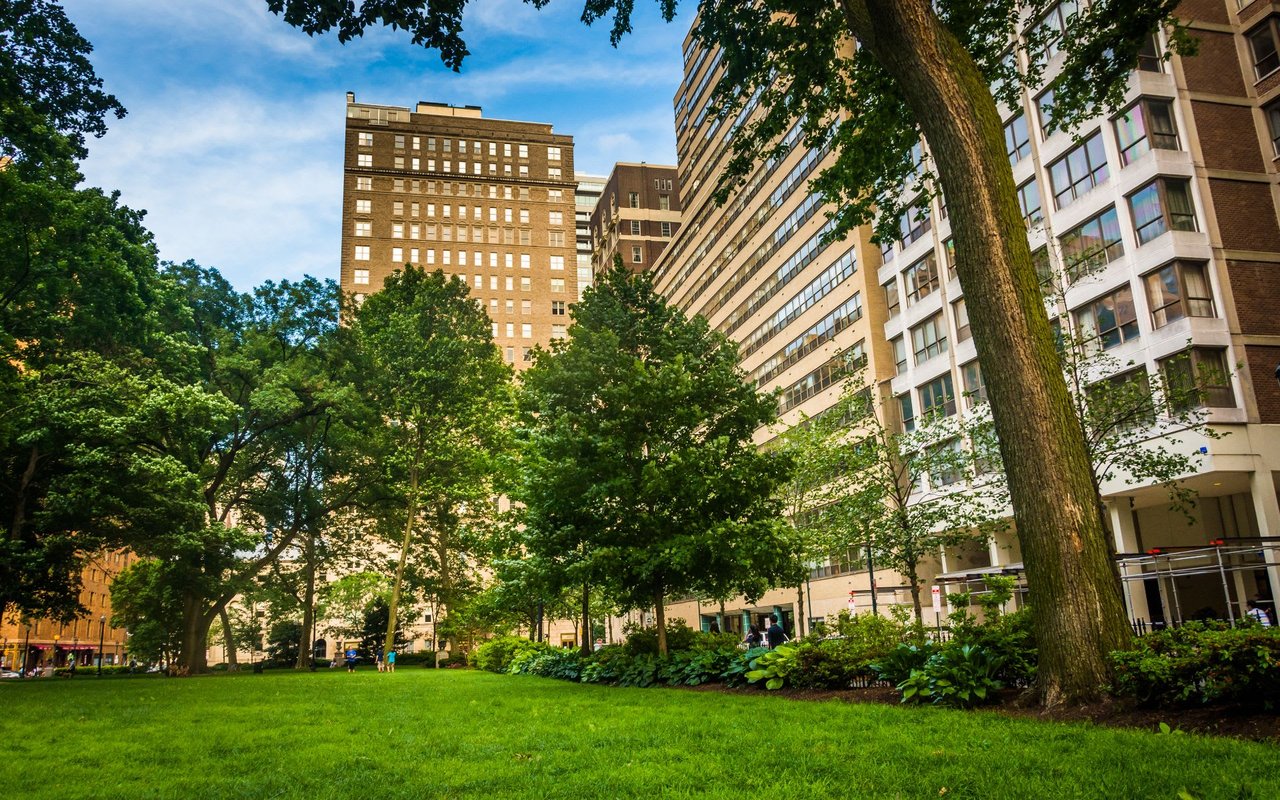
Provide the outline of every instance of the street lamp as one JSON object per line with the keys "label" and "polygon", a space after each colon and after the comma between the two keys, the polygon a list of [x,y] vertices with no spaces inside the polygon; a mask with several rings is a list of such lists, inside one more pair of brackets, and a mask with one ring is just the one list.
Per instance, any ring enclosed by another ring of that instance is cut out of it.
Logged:
{"label": "street lamp", "polygon": [[24,678],[29,658],[29,641],[31,629],[30,618],[24,617],[25,628],[23,650],[22,660],[19,672],[19,679]]}
{"label": "street lamp", "polygon": [[97,656],[97,676],[101,678],[102,672],[103,654],[103,650],[105,631],[105,623],[106,619],[105,615],[100,615],[100,635],[99,648]]}

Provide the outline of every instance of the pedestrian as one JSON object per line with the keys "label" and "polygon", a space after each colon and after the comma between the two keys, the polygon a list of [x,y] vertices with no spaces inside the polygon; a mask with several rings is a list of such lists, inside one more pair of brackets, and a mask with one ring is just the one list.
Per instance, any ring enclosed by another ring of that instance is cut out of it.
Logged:
{"label": "pedestrian", "polygon": [[1248,601],[1248,610],[1245,615],[1253,620],[1263,627],[1271,627],[1272,625],[1270,618],[1266,610],[1262,608],[1260,600],[1257,597]]}
{"label": "pedestrian", "polygon": [[394,672],[396,661],[396,651],[391,650],[387,652],[385,660],[385,671],[390,672]]}
{"label": "pedestrian", "polygon": [[346,651],[345,656],[345,660],[347,671],[352,674],[355,670],[357,659],[357,653],[356,649],[352,648]]}
{"label": "pedestrian", "polygon": [[594,643],[593,647],[593,651],[598,651],[602,649],[605,645],[604,638],[597,638]]}
{"label": "pedestrian", "polygon": [[790,640],[778,622],[778,618],[774,613],[769,616],[770,624],[766,632],[768,647],[775,648]]}
{"label": "pedestrian", "polygon": [[378,672],[385,672],[385,662],[381,650],[375,650],[375,661]]}
{"label": "pedestrian", "polygon": [[67,666],[69,669],[71,674],[74,675],[76,670],[77,664],[76,654],[72,653],[68,655],[67,662]]}
{"label": "pedestrian", "polygon": [[749,649],[760,647],[762,638],[757,625],[751,624],[749,630],[744,639],[745,643]]}
{"label": "pedestrian", "polygon": [[709,632],[712,634],[720,634],[721,632],[718,621],[713,621],[710,623]]}

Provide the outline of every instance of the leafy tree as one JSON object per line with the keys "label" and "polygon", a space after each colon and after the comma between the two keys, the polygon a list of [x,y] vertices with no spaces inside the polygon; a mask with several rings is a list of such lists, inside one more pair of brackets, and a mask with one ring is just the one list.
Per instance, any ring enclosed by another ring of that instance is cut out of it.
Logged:
{"label": "leafy tree", "polygon": [[141,559],[116,576],[111,585],[112,627],[128,629],[129,635],[127,645],[129,655],[146,663],[158,663],[173,664],[181,647],[182,629],[181,596],[173,590],[174,583],[167,574],[171,566],[157,559]]}
{"label": "leafy tree", "polygon": [[[1038,686],[1045,704],[1096,698],[1109,677],[1108,652],[1127,646],[1130,634],[1101,522],[1090,467],[1039,292],[993,90],[1009,105],[1020,87],[1042,82],[1049,52],[1065,51],[1063,69],[1054,79],[1054,125],[1069,129],[1119,102],[1140,49],[1155,29],[1170,25],[1177,0],[1098,0],[1067,18],[1065,31],[1022,23],[1042,17],[1057,0],[840,0],[780,0],[768,3],[702,0],[695,35],[705,48],[717,47],[723,72],[712,103],[725,121],[752,107],[754,115],[734,133],[734,154],[719,197],[730,195],[760,158],[780,155],[782,134],[800,119],[807,147],[831,145],[837,158],[812,187],[834,202],[835,237],[880,215],[879,232],[887,237],[902,210],[938,191],[946,196],[955,234],[957,271],[966,296],[976,350],[988,373],[988,389],[1028,575],[1041,601],[1032,606],[1042,647]],[[344,41],[379,23],[408,30],[416,43],[439,49],[445,64],[457,69],[467,52],[460,34],[465,0],[388,0],[356,6],[313,0],[268,0],[268,7],[313,35],[335,29]],[[586,0],[582,18],[588,23],[613,14],[612,41],[629,32],[633,0]],[[919,166],[911,151],[923,135],[932,160]],[[676,0],[658,0],[664,18],[673,18]],[[1172,42],[1183,50],[1188,40],[1172,28]]]}
{"label": "leafy tree", "polygon": [[303,647],[305,630],[301,622],[296,619],[282,619],[273,622],[267,632],[267,654],[271,661],[280,666],[294,666],[302,657],[310,658],[309,647]]}
{"label": "leafy tree", "polygon": [[470,298],[462,281],[409,266],[391,277],[352,314],[353,355],[350,367],[365,402],[379,414],[383,424],[369,431],[368,442],[384,472],[378,491],[379,523],[383,529],[399,522],[399,557],[389,600],[385,648],[393,647],[405,573],[412,552],[425,560],[434,583],[432,591],[445,615],[469,590],[472,553],[478,551],[477,526],[491,511],[498,471],[497,458],[506,445],[511,373],[492,342],[489,318]]}
{"label": "leafy tree", "polygon": [[737,367],[737,348],[699,318],[688,319],[654,292],[651,276],[634,276],[618,263],[575,306],[568,338],[537,354],[534,366],[523,375],[522,409],[527,453],[518,499],[525,504],[529,552],[577,584],[599,585],[624,608],[656,607],[661,650],[666,653],[663,602],[668,594],[759,595],[794,572],[789,540],[773,493],[787,474],[788,460],[775,453],[759,453],[752,440],[755,430],[777,418],[775,398],[758,393]]}

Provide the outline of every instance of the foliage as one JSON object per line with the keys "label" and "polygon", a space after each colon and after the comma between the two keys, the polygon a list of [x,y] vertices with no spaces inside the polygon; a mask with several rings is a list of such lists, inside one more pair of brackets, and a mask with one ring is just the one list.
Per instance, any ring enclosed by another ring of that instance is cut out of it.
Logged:
{"label": "foliage", "polygon": [[298,661],[304,631],[301,623],[297,620],[283,619],[273,623],[267,633],[267,653],[269,658],[279,666],[294,666]]}
{"label": "foliage", "polygon": [[181,600],[168,576],[174,567],[154,559],[141,559],[120,572],[111,583],[111,627],[128,629],[130,635],[127,642],[128,656],[144,663],[172,663],[181,645]]}
{"label": "foliage", "polygon": [[1152,632],[1136,640],[1133,649],[1112,653],[1114,676],[1111,690],[1115,695],[1133,699],[1144,705],[1166,707],[1202,705],[1221,703],[1243,703],[1271,709],[1280,707],[1280,629],[1245,623],[1234,629],[1217,622],[1189,622],[1181,627]]}
{"label": "foliage", "polygon": [[997,676],[1004,685],[1014,687],[1028,687],[1034,684],[1038,658],[1038,650],[1029,606],[1012,613],[1000,616],[985,623],[953,631],[954,638],[948,645],[972,645],[1000,656],[1001,661]]}
{"label": "foliage", "polygon": [[[659,654],[657,625],[644,627],[630,622],[623,625],[623,633],[625,638],[624,649],[632,656],[647,654],[655,655]],[[666,620],[667,651],[672,653],[692,649],[706,634],[692,630],[681,617]]]}
{"label": "foliage", "polygon": [[545,649],[547,645],[517,636],[499,636],[485,642],[472,651],[468,659],[471,666],[483,670],[499,673],[507,673],[515,656],[525,652]]}
{"label": "foliage", "polygon": [[522,650],[512,658],[508,671],[512,674],[532,675],[576,682],[580,678],[582,667],[582,656],[576,649],[566,648],[555,648],[545,645],[539,648]]}
{"label": "foliage", "polygon": [[695,686],[718,681],[737,655],[736,647],[720,647],[715,649],[705,649],[674,652],[670,655],[662,669],[660,677],[665,684],[676,686],[680,685]]}
{"label": "foliage", "polygon": [[765,680],[765,689],[772,690],[780,688],[790,679],[794,680],[795,675],[801,666],[799,656],[800,644],[784,644],[756,656],[750,663],[750,670],[744,674],[749,684]]}
{"label": "foliage", "polygon": [[789,468],[785,457],[759,451],[751,440],[756,429],[777,417],[774,399],[757,391],[738,367],[737,348],[700,318],[689,319],[657,295],[651,275],[634,276],[618,263],[575,305],[568,338],[555,342],[551,352],[537,352],[534,366],[523,374],[521,401],[524,445],[518,498],[525,506],[526,548],[558,578],[558,585],[597,585],[623,609],[658,607],[659,650],[666,652],[662,602],[668,594],[756,597],[794,570],[786,534],[772,493]]}
{"label": "foliage", "polygon": [[937,705],[966,708],[994,700],[994,691],[1004,687],[998,676],[1004,660],[1001,656],[976,645],[964,645],[946,647],[929,657],[921,668],[915,669],[897,687],[902,693],[902,703],[929,701]]}
{"label": "foliage", "polygon": [[938,645],[931,640],[926,640],[918,643],[903,643],[870,665],[880,679],[896,686],[909,678],[915,672],[923,668],[930,658],[938,652]]}

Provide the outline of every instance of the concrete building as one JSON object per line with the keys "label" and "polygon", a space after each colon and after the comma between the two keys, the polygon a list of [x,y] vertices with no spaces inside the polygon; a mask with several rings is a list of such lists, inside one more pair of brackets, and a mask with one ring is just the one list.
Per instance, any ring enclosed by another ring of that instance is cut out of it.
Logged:
{"label": "concrete building", "polygon": [[578,297],[580,301],[583,291],[593,283],[591,217],[604,191],[608,178],[578,173],[577,178],[577,189],[575,193],[576,255],[577,261]]}
{"label": "concrete building", "polygon": [[[1272,3],[1187,0],[1178,11],[1200,43],[1198,55],[1161,60],[1158,39],[1145,48],[1130,79],[1124,109],[1067,134],[1049,126],[1053,94],[1042,87],[1024,91],[1016,108],[1003,108],[1006,139],[1033,250],[1043,274],[1066,287],[1063,297],[1045,301],[1057,324],[1082,333],[1122,364],[1125,378],[1199,382],[1207,417],[1221,439],[1184,435],[1182,446],[1204,450],[1200,468],[1183,482],[1200,496],[1192,524],[1170,509],[1164,488],[1115,480],[1102,487],[1125,580],[1127,606],[1136,624],[1172,624],[1197,614],[1236,618],[1252,596],[1272,597],[1280,587],[1280,513],[1275,480],[1280,467],[1280,390],[1273,375],[1280,358],[1280,235],[1276,209],[1280,124],[1280,17]],[[828,407],[839,391],[829,354],[862,341],[872,375],[884,379],[894,417],[911,421],[924,413],[980,415],[985,398],[961,288],[952,267],[951,226],[942,199],[918,203],[900,219],[901,238],[880,248],[862,236],[820,251],[812,234],[824,225],[824,207],[805,187],[828,156],[796,148],[776,163],[761,163],[745,189],[720,208],[706,200],[730,148],[707,101],[718,59],[688,40],[685,80],[675,98],[680,174],[688,194],[684,227],[657,266],[659,287],[681,308],[701,314],[742,344],[743,365],[766,390],[782,386],[784,421]],[[767,611],[818,617],[844,606],[851,590],[861,607],[869,580],[855,563],[816,566],[810,580],[812,610],[794,608],[794,591],[772,593],[757,604],[728,603],[728,617],[757,619]],[[1021,552],[1012,529],[987,546],[942,552],[926,580],[954,588],[987,572],[1021,573]],[[691,601],[672,603],[667,614],[710,622],[707,606]],[[1064,3],[1027,27],[1058,26],[1076,3]],[[848,247],[851,268],[827,275]],[[1050,59],[1046,82],[1062,67],[1062,55]],[[881,591],[881,601],[904,602],[900,591]],[[877,576],[883,590],[894,576]]]}
{"label": "concrete building", "polygon": [[568,306],[578,298],[575,230],[575,182],[572,137],[554,133],[550,124],[488,119],[479,107],[420,102],[414,108],[360,103],[347,93],[340,286],[357,300],[381,287],[387,276],[407,263],[459,277],[491,317],[494,337],[506,360],[518,369],[527,366],[530,348],[565,334]]}
{"label": "concrete building", "polygon": [[10,616],[0,620],[0,655],[6,668],[15,670],[19,667],[65,667],[73,657],[81,669],[96,666],[100,657],[104,665],[127,663],[127,631],[111,626],[110,583],[118,574],[137,560],[133,553],[121,550],[97,553],[89,559],[81,574],[81,589],[79,601],[86,610],[84,615],[68,623],[45,619],[30,619]]}
{"label": "concrete building", "polygon": [[600,200],[591,216],[590,227],[592,238],[592,266],[597,274],[612,267],[615,257],[621,256],[624,264],[635,273],[650,270],[679,230],[682,210],[679,173],[676,167],[622,162],[616,164],[603,189]]}

